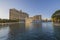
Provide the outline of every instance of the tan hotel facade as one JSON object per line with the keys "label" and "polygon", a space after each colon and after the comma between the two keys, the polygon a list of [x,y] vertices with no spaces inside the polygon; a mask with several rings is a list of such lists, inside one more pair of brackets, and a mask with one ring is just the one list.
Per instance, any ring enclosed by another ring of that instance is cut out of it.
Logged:
{"label": "tan hotel facade", "polygon": [[9,19],[14,20],[18,19],[21,20],[26,20],[24,19],[29,17],[29,15],[27,13],[23,12],[22,11],[22,10],[19,11],[13,8],[14,9],[10,9],[9,12]]}
{"label": "tan hotel facade", "polygon": [[10,9],[9,12],[9,19],[14,20],[18,19],[21,20],[25,20],[26,25],[28,23],[29,24],[33,21],[38,20],[42,20],[42,19],[41,15],[36,15],[32,17],[29,17],[29,14],[26,13],[21,11],[22,10],[19,11],[15,9]]}

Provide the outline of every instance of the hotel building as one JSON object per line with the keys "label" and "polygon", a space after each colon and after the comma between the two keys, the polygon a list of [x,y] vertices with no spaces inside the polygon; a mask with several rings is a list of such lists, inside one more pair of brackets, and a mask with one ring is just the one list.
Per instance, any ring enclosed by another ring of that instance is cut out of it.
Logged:
{"label": "hotel building", "polygon": [[9,12],[9,19],[12,20],[26,20],[24,19],[29,17],[29,15],[27,13],[23,12],[22,11],[22,10],[19,11],[15,9],[10,9]]}
{"label": "hotel building", "polygon": [[22,12],[22,10],[19,11],[15,9],[10,9],[9,12],[9,19],[12,20],[19,20],[21,22],[25,22],[25,24],[29,24],[34,21],[38,21],[38,22],[42,20],[41,15],[36,15],[32,17],[28,17],[30,16],[26,13],[24,12]]}

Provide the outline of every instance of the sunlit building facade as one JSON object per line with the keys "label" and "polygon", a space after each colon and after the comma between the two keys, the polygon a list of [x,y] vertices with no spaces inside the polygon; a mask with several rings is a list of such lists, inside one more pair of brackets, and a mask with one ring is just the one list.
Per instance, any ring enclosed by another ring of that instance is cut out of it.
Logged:
{"label": "sunlit building facade", "polygon": [[14,20],[26,20],[24,19],[29,17],[29,15],[27,13],[23,12],[22,11],[22,10],[19,11],[15,9],[10,9],[9,12],[9,19]]}
{"label": "sunlit building facade", "polygon": [[30,16],[26,13],[24,12],[22,12],[22,10],[19,11],[15,9],[10,9],[9,12],[9,19],[12,20],[20,20],[18,21],[22,20],[20,21],[25,21],[26,25],[28,23],[29,24],[34,21],[41,21],[42,20],[41,15],[36,15],[32,17],[28,17]]}
{"label": "sunlit building facade", "polygon": [[35,15],[35,16],[27,18],[26,18],[25,22],[26,26],[32,25],[30,24],[32,23],[41,23],[42,22],[42,18],[41,15]]}
{"label": "sunlit building facade", "polygon": [[33,20],[42,20],[41,15],[35,15],[34,17],[33,15]]}

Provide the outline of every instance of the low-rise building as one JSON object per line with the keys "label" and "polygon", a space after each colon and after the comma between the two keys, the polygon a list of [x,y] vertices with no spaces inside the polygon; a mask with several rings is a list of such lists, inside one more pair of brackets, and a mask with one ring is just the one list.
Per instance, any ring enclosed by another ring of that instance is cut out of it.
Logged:
{"label": "low-rise building", "polygon": [[32,25],[30,24],[32,23],[40,23],[42,20],[41,15],[36,15],[32,17],[26,18],[25,22],[26,26]]}
{"label": "low-rise building", "polygon": [[35,15],[34,17],[33,15],[33,20],[40,20],[41,21],[42,20],[41,15]]}

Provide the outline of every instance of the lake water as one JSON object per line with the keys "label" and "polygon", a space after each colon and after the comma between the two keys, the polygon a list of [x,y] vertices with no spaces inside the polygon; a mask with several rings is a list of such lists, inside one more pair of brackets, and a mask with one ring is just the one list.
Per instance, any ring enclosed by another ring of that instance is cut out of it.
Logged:
{"label": "lake water", "polygon": [[31,24],[28,26],[23,23],[14,24],[10,25],[0,26],[0,40],[60,40],[60,26],[54,26],[52,22],[45,22],[38,24],[39,23],[34,24]]}

